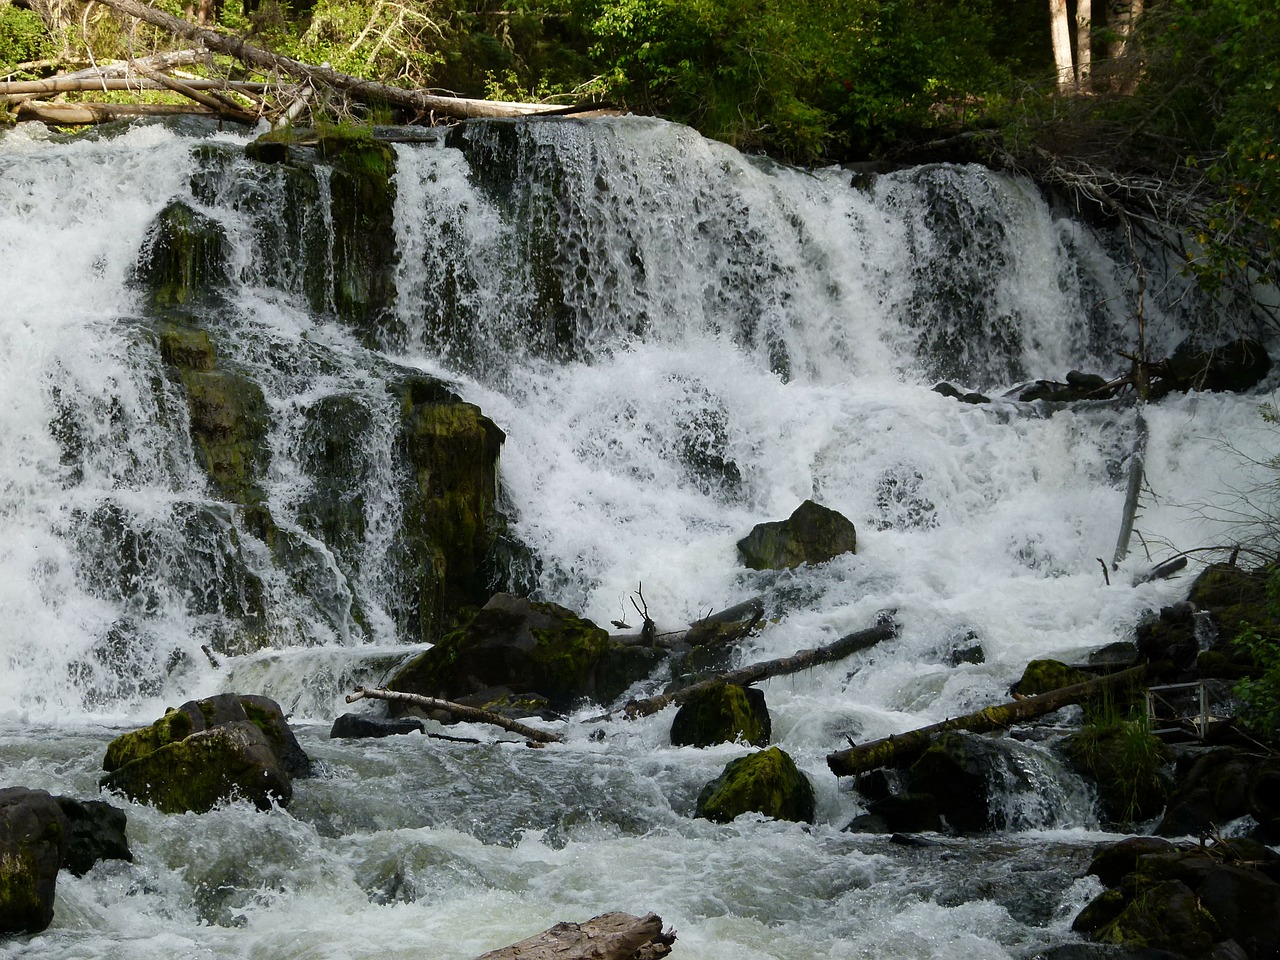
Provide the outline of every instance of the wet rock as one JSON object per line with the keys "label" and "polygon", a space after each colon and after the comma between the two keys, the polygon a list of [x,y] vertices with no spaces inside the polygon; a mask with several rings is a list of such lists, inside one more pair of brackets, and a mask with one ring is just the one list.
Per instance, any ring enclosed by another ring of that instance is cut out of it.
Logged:
{"label": "wet rock", "polygon": [[1140,836],[1127,838],[1114,844],[1106,845],[1099,849],[1090,864],[1088,873],[1099,877],[1102,883],[1109,887],[1117,887],[1124,877],[1135,870],[1139,859],[1147,855],[1171,853],[1176,849],[1170,841],[1155,837]]}
{"label": "wet rock", "polygon": [[1201,834],[1245,815],[1249,810],[1249,787],[1257,760],[1249,755],[1231,748],[1224,747],[1185,753],[1179,763],[1176,777],[1177,785],[1170,798],[1164,816],[1154,831],[1157,835],[1172,837]]}
{"label": "wet rock", "polygon": [[840,514],[807,499],[787,520],[757,524],[748,536],[738,542],[739,553],[744,565],[755,570],[793,568],[805,563],[822,563],[842,554],[856,552],[856,532],[853,524]]}
{"label": "wet rock", "polygon": [[755,812],[774,819],[813,823],[816,811],[816,801],[812,786],[790,757],[776,746],[731,761],[718,778],[707,785],[699,794],[696,815],[716,822],[727,823],[744,813]]}
{"label": "wet rock", "polygon": [[422,721],[414,717],[386,718],[370,717],[352,713],[342,715],[335,719],[329,734],[330,739],[382,738],[389,736],[424,732],[424,725]]}
{"label": "wet rock", "polygon": [[1245,392],[1260,383],[1270,370],[1271,362],[1263,345],[1255,340],[1242,338],[1217,346],[1207,346],[1190,338],[1181,343],[1161,366],[1159,382],[1155,385],[1160,393],[1176,390],[1201,390],[1219,392]]}
{"label": "wet rock", "polygon": [[1058,661],[1049,659],[1031,660],[1025,668],[1022,676],[1014,686],[1014,692],[1024,696],[1033,696],[1085,682],[1092,678],[1080,670]]}
{"label": "wet rock", "polygon": [[[538,694],[546,698],[554,709],[563,709],[585,699],[610,700],[638,678],[619,670],[619,664],[628,664],[634,650],[612,641],[604,630],[555,603],[533,601],[499,593],[454,631],[447,633],[437,645],[405,664],[388,683],[390,689],[457,701],[488,688],[504,687],[518,695]],[[634,661],[635,668],[646,673],[652,667],[654,651],[641,651],[643,657]]]}
{"label": "wet rock", "polygon": [[168,204],[156,217],[150,227],[141,252],[132,272],[133,283],[145,290],[153,307],[161,310],[217,300],[230,278],[227,265],[228,245],[221,225],[176,199]]}
{"label": "wet rock", "polygon": [[1129,947],[1110,944],[1080,943],[1058,945],[1036,953],[1028,960],[1186,960],[1183,954],[1146,947]]}
{"label": "wet rock", "polygon": [[930,793],[908,792],[887,797],[871,802],[868,806],[868,812],[854,819],[844,829],[849,832],[909,834],[928,832],[941,832],[943,826],[936,797]]}
{"label": "wet rock", "polygon": [[60,796],[55,798],[68,823],[68,843],[66,857],[62,865],[76,876],[84,876],[99,860],[114,859],[132,862],[133,857],[126,838],[127,818],[125,812],[103,801],[97,800],[80,800],[70,797]]}
{"label": "wet rock", "polygon": [[1072,768],[1096,784],[1103,817],[1106,822],[1116,824],[1148,820],[1160,814],[1164,808],[1170,787],[1170,779],[1165,770],[1171,759],[1168,747],[1148,732],[1145,724],[1133,721],[1120,721],[1107,724],[1099,722],[1065,738],[1062,743],[1062,750]]}
{"label": "wet rock", "polygon": [[1097,930],[1093,937],[1104,942],[1144,947],[1152,946],[1162,949],[1177,950],[1192,958],[1205,957],[1220,940],[1225,939],[1213,917],[1202,907],[1193,891],[1182,882],[1174,880],[1156,883],[1143,889],[1143,895],[1133,898],[1115,918]]}
{"label": "wet rock", "polygon": [[684,702],[680,707],[672,723],[671,738],[672,745],[705,747],[720,743],[739,741],[756,746],[768,745],[771,734],[771,721],[763,693],[756,688],[720,683],[700,692]]}
{"label": "wet rock", "polygon": [[69,825],[56,800],[43,790],[31,790],[23,787],[0,788],[0,933],[34,933],[46,929],[53,920],[57,873],[67,856]]}
{"label": "wet rock", "polygon": [[907,779],[911,793],[926,793],[936,798],[938,811],[952,829],[959,832],[981,832],[993,828],[990,781],[993,766],[1000,754],[999,749],[983,737],[962,733],[949,733],[939,737],[932,744],[908,770]]}
{"label": "wet rock", "polygon": [[272,803],[286,804],[290,798],[292,778],[310,775],[311,764],[287,724],[278,705],[264,697],[224,694],[198,701],[190,701],[168,712],[149,727],[119,736],[109,744],[102,766],[107,773],[101,784],[140,802],[149,803],[167,812],[205,811],[222,802],[238,798],[248,799],[261,809],[269,809]]}

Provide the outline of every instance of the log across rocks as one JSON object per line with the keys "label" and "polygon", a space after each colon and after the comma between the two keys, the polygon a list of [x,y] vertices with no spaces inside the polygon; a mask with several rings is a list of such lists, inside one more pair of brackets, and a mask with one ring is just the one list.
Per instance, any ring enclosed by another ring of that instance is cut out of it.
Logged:
{"label": "log across rocks", "polygon": [[486,953],[475,960],[592,960],[656,960],[669,954],[675,939],[674,932],[663,933],[661,918],[652,912],[640,918],[620,911],[598,916],[581,924],[565,922],[559,923],[545,931],[510,946]]}

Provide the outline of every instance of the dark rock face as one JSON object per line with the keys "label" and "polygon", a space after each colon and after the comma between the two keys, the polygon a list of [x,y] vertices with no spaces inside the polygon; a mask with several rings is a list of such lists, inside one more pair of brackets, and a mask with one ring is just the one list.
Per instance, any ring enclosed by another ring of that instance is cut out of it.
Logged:
{"label": "dark rock face", "polygon": [[1171,759],[1168,748],[1148,732],[1145,724],[1129,721],[1121,721],[1113,724],[1091,726],[1063,740],[1062,749],[1072,769],[1096,783],[1103,818],[1107,823],[1118,824],[1149,820],[1162,812],[1169,792],[1169,779],[1165,770]]}
{"label": "dark rock face", "polygon": [[739,553],[746,567],[757,570],[794,568],[804,563],[823,563],[843,553],[856,553],[856,531],[852,523],[840,514],[807,499],[787,520],[757,524],[748,536],[738,542]]}
{"label": "dark rock face", "polygon": [[334,721],[329,734],[330,739],[346,739],[377,738],[423,732],[424,726],[421,720],[412,717],[394,718],[377,718],[348,713],[340,716]]}
{"label": "dark rock face", "polygon": [[127,817],[123,811],[103,801],[95,800],[80,800],[63,796],[55,798],[68,823],[68,850],[63,866],[77,876],[85,875],[99,860],[114,859],[132,862],[133,857],[126,838]]}
{"label": "dark rock face", "polygon": [[47,928],[53,918],[57,872],[67,856],[69,825],[56,800],[43,790],[32,790],[22,787],[0,788],[0,933],[38,932]]}
{"label": "dark rock face", "polygon": [[745,812],[755,812],[774,819],[813,823],[816,811],[816,802],[812,786],[787,754],[775,746],[729,762],[720,776],[703,788],[697,802],[697,816],[726,824]]}
{"label": "dark rock face", "polygon": [[952,829],[961,832],[982,832],[997,826],[992,819],[990,784],[990,771],[1000,751],[989,742],[978,736],[960,733],[949,733],[937,738],[934,742],[908,770],[909,791],[918,794],[930,794],[935,798],[938,812]]}
{"label": "dark rock face", "polygon": [[220,225],[180,201],[173,201],[158,214],[149,231],[140,257],[133,270],[133,281],[147,291],[153,306],[161,309],[182,307],[217,300],[230,275],[227,266],[227,239]]}
{"label": "dark rock face", "polygon": [[905,833],[940,832],[943,828],[937,799],[931,794],[909,792],[882,798],[869,803],[867,813],[855,818],[844,829],[849,832],[866,833]]}
{"label": "dark rock face", "polygon": [[[1280,952],[1280,886],[1267,872],[1277,870],[1277,855],[1258,845],[1228,841],[1208,847],[1170,844],[1155,838],[1131,838],[1100,850],[1090,869],[1110,887],[1078,915],[1072,928],[1098,941],[1127,948],[1170,950],[1191,960],[1240,960],[1273,960]],[[1264,856],[1259,868],[1250,857]]]}
{"label": "dark rock face", "polygon": [[170,813],[207,811],[219,803],[238,798],[248,799],[260,809],[270,809],[273,803],[287,804],[292,794],[292,777],[310,775],[310,762],[287,725],[278,705],[266,698],[225,694],[204,700],[189,702],[169,711],[151,726],[117,738],[109,744],[103,765],[106,772],[102,785]]}
{"label": "dark rock face", "polygon": [[499,593],[460,627],[445,635],[438,644],[400,668],[387,686],[392,689],[456,701],[492,688],[504,688],[517,695],[536,694],[546,698],[553,708],[561,709],[584,699],[610,700],[653,667],[652,651],[641,651],[636,663],[641,672],[634,676],[619,675],[618,664],[636,656],[636,650],[614,643],[603,629],[554,603],[532,601]]}
{"label": "dark rock face", "polygon": [[718,684],[684,701],[672,723],[671,738],[673,745],[705,747],[724,742],[740,741],[757,746],[768,745],[771,734],[771,722],[763,692],[755,688],[724,684]]}
{"label": "dark rock face", "polygon": [[1189,339],[1181,343],[1163,365],[1161,386],[1178,390],[1202,390],[1218,392],[1245,392],[1260,383],[1270,370],[1271,362],[1263,345],[1255,340],[1241,338],[1219,346],[1206,346]]}

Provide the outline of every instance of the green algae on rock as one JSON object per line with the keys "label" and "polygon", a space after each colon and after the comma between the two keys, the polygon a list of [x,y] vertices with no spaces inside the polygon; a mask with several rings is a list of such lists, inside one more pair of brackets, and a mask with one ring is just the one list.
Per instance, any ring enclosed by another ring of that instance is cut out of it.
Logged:
{"label": "green algae on rock", "polygon": [[731,761],[717,779],[708,784],[699,794],[696,815],[715,822],[726,823],[747,812],[755,812],[774,819],[812,823],[816,815],[816,800],[812,785],[787,754],[777,747],[771,747]]}

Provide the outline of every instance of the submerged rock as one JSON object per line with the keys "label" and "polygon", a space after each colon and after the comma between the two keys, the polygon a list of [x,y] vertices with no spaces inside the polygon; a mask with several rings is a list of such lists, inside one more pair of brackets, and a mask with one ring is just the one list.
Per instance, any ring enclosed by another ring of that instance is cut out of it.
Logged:
{"label": "submerged rock", "polygon": [[744,813],[755,812],[774,819],[813,823],[816,811],[816,802],[812,785],[787,754],[775,746],[731,761],[717,779],[708,784],[699,794],[696,815],[716,822],[727,823]]}
{"label": "submerged rock", "polygon": [[261,809],[287,804],[292,794],[292,777],[310,775],[310,762],[286,724],[278,705],[266,697],[226,694],[200,701],[192,701],[172,710],[149,727],[120,736],[110,743],[102,766],[107,773],[101,785],[170,813],[207,811],[222,802],[245,798]]}
{"label": "submerged rock", "polygon": [[748,535],[737,543],[741,559],[746,566],[756,570],[793,568],[805,563],[822,563],[842,554],[856,552],[856,531],[852,522],[837,512],[806,499],[787,520],[757,524]]}
{"label": "submerged rock", "polygon": [[0,789],[0,933],[34,933],[46,929],[53,919],[57,874],[67,855],[69,825],[56,800],[45,791],[16,787]]}
{"label": "submerged rock", "polygon": [[101,800],[80,800],[63,795],[55,798],[68,823],[68,843],[66,857],[62,865],[76,876],[82,876],[101,860],[114,859],[132,862],[133,858],[126,836],[127,818],[125,812]]}
{"label": "submerged rock", "polygon": [[739,741],[757,746],[768,745],[771,735],[771,722],[763,692],[756,688],[720,683],[700,692],[682,703],[672,723],[671,738],[672,745],[705,747],[720,743]]}
{"label": "submerged rock", "polygon": [[422,721],[413,717],[391,718],[381,718],[349,713],[342,715],[335,719],[329,734],[330,739],[382,738],[394,735],[402,735],[424,732],[424,725]]}

